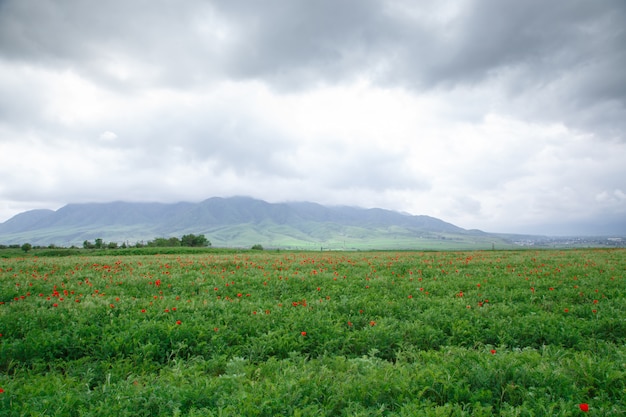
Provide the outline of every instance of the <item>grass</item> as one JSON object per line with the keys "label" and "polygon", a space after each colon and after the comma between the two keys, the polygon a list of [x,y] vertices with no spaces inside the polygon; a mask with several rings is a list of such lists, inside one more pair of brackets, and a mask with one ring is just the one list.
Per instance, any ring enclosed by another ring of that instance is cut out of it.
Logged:
{"label": "grass", "polygon": [[220,252],[126,255],[121,253],[55,257],[25,256],[0,259],[0,416],[236,416],[342,416],[492,416],[583,416],[579,404],[589,404],[588,416],[620,416],[626,411],[626,299],[624,295],[626,250],[424,252]]}

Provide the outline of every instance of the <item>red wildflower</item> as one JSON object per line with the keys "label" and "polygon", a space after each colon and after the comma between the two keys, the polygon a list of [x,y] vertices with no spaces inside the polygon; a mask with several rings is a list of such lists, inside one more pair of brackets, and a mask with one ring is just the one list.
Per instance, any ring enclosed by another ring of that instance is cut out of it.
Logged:
{"label": "red wildflower", "polygon": [[370,320],[370,326],[375,326],[376,324],[376,322],[372,320],[371,322]]}
{"label": "red wildflower", "polygon": [[142,308],[141,313],[145,313],[146,311],[147,310],[143,309]]}
{"label": "red wildflower", "polygon": [[497,351],[494,349],[492,349],[491,348],[490,353],[495,355]]}
{"label": "red wildflower", "polygon": [[3,388],[0,388],[0,394],[1,394],[5,392]]}
{"label": "red wildflower", "polygon": [[177,320],[176,323],[177,325],[181,325],[183,323],[179,320]]}
{"label": "red wildflower", "polygon": [[302,331],[301,334],[301,336],[306,336],[307,334],[307,332],[306,331]]}
{"label": "red wildflower", "polygon": [[589,405],[586,403],[583,403],[579,404],[579,406],[580,410],[584,412],[588,412],[589,409]]}

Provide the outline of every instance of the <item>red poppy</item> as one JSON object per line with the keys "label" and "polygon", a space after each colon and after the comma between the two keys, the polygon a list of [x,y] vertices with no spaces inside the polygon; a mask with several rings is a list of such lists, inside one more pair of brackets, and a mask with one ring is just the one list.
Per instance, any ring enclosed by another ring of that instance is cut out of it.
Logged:
{"label": "red poppy", "polygon": [[495,355],[497,351],[494,349],[492,349],[491,348],[490,353]]}
{"label": "red poppy", "polygon": [[3,388],[0,388],[0,394],[1,394],[5,392]]}
{"label": "red poppy", "polygon": [[179,320],[177,320],[176,323],[178,325],[182,324],[183,323]]}
{"label": "red poppy", "polygon": [[376,324],[376,322],[372,320],[371,322],[370,320],[370,326],[375,326]]}
{"label": "red poppy", "polygon": [[579,406],[580,410],[584,412],[588,412],[589,409],[589,405],[586,403],[583,403],[579,404]]}
{"label": "red poppy", "polygon": [[146,311],[147,310],[143,309],[142,308],[141,313],[145,313]]}
{"label": "red poppy", "polygon": [[307,334],[307,332],[306,331],[302,331],[301,334],[301,336],[306,336]]}

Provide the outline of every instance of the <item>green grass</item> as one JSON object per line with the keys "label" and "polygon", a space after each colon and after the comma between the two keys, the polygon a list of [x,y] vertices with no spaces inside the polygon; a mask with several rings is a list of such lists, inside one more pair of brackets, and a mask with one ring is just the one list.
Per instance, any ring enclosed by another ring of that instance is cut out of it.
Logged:
{"label": "green grass", "polygon": [[100,255],[26,256],[0,259],[0,416],[359,416],[579,416],[581,403],[589,404],[589,416],[620,416],[626,411],[626,250],[420,252],[229,252],[207,251],[194,253],[124,255],[123,251],[110,251]]}

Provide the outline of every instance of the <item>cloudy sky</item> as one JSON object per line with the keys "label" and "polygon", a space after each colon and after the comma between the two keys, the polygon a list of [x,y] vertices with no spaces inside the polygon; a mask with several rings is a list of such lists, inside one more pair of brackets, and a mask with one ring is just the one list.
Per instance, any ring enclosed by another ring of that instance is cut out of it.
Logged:
{"label": "cloudy sky", "polygon": [[438,217],[462,227],[502,232],[569,234],[597,224],[605,228],[626,218],[626,3],[622,0],[227,0],[111,0],[0,0],[0,223],[25,210],[43,208],[57,209],[67,203],[125,201],[200,201],[213,196],[247,195],[270,201],[312,201],[326,204],[384,208]]}

